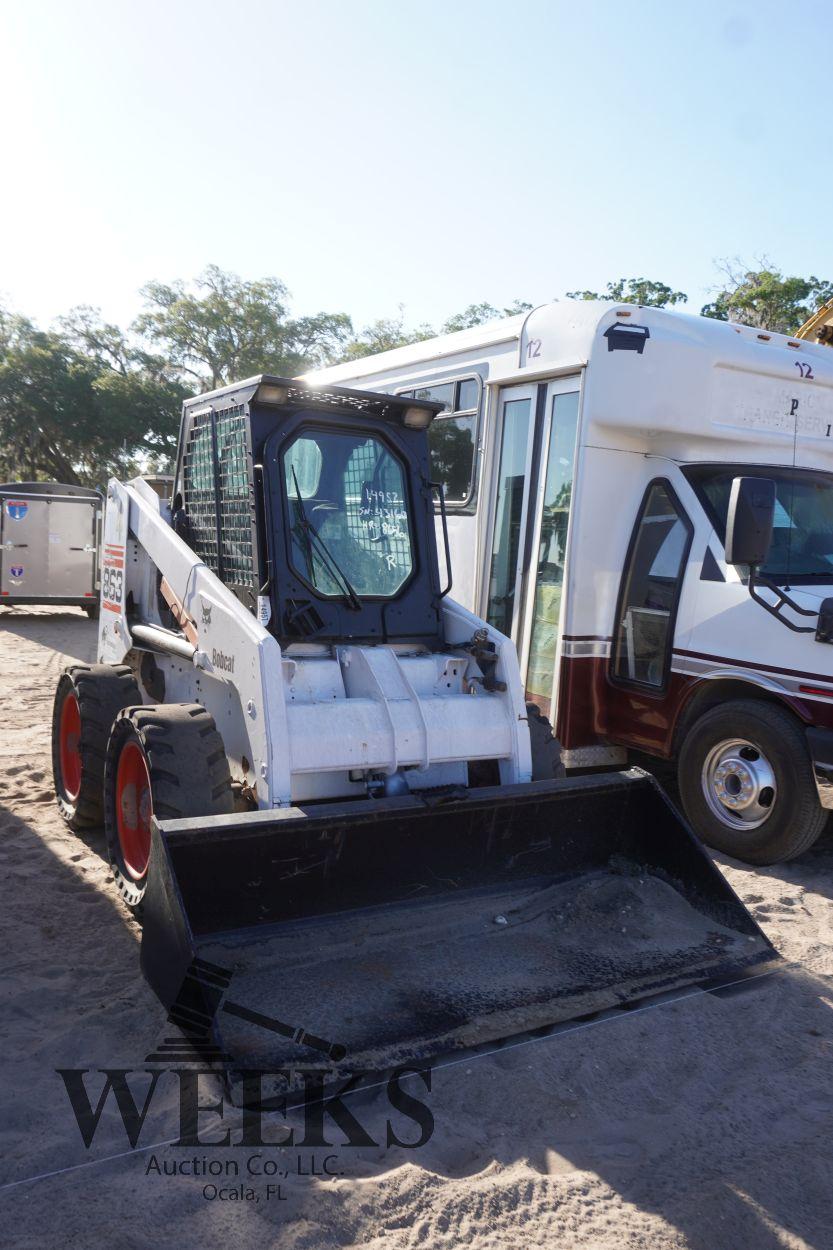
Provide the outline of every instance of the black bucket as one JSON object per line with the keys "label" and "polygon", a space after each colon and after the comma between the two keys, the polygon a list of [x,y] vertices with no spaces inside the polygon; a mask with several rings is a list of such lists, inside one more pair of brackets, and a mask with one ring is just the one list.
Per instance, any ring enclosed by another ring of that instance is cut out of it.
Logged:
{"label": "black bucket", "polygon": [[[324,1070],[331,1079],[357,1072],[380,1072],[705,981],[731,979],[776,958],[775,951],[651,776],[632,772],[476,790],[463,797],[433,804],[412,796],[160,823],[154,830],[151,877],[145,899],[141,960],[147,979],[199,1056],[222,1063],[233,1087],[243,1070]],[[170,1038],[157,1057],[181,1055],[183,1039]]]}

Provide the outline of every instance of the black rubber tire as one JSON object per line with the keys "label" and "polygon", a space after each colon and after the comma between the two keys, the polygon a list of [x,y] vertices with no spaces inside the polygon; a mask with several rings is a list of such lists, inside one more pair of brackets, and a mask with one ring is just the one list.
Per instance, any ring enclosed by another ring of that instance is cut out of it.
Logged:
{"label": "black rubber tire", "polygon": [[100,602],[97,600],[89,605],[83,605],[83,609],[90,620],[98,620],[100,615]]}
{"label": "black rubber tire", "polygon": [[553,735],[551,724],[536,704],[528,702],[526,706],[529,727],[532,758],[532,781],[559,779],[565,777],[565,769],[562,762],[560,745]]}
{"label": "black rubber tire", "polygon": [[[142,703],[142,697],[132,671],[128,666],[90,665],[77,664],[66,668],[59,681],[53,706],[52,737],[53,776],[58,807],[62,817],[74,832],[97,827],[103,823],[103,790],[106,750],[112,722],[122,709]],[[60,724],[64,700],[72,693],[78,701],[81,724],[79,747],[81,758],[81,783],[77,796],[70,798],[63,783],[60,753]]]}
{"label": "black rubber tire", "polygon": [[127,708],[114,721],[107,748],[104,782],[104,820],[108,854],[117,887],[128,906],[138,911],[147,885],[147,872],[137,881],[126,868],[118,835],[116,815],[116,777],[120,753],[128,741],[134,741],[143,753],[150,780],[152,812],[159,820],[233,813],[234,801],[228,762],[223,742],[212,716],[199,704],[170,704]]}
{"label": "black rubber tire", "polygon": [[[808,849],[816,840],[826,824],[828,813],[820,805],[804,734],[800,723],[787,711],[767,701],[754,699],[733,701],[711,709],[696,721],[685,737],[678,761],[678,784],[685,813],[698,836],[710,846],[752,865],[770,865],[794,858]],[[759,748],[769,761],[776,778],[776,795],[771,814],[758,828],[749,831],[735,830],[724,824],[711,810],[703,792],[702,771],[710,750],[723,739],[744,738]]]}

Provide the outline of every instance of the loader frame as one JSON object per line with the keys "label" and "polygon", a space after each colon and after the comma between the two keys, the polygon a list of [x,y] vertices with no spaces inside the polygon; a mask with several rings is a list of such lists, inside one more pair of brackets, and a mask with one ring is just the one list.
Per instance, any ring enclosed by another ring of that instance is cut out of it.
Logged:
{"label": "loader frame", "polygon": [[[285,806],[295,801],[366,797],[369,776],[407,775],[418,788],[466,784],[470,761],[490,761],[503,785],[531,779],[531,752],[514,648],[508,640],[445,596],[440,585],[425,431],[438,405],[337,390],[317,392],[269,375],[185,403],[172,507],[168,508],[143,480],[109,483],[104,536],[99,660],[108,664],[133,663],[149,702],[200,702],[210,711],[223,738],[233,778],[259,809]],[[286,635],[286,607],[305,593],[281,549],[282,501],[264,456],[278,439],[284,444],[299,429],[323,424],[372,430],[393,447],[407,468],[412,500],[415,575],[393,599],[362,602],[362,612],[351,613],[344,604],[320,598],[313,605],[323,625],[310,636]],[[241,437],[224,470],[235,487],[228,503],[231,525],[224,529],[220,446],[229,412]],[[489,657],[485,676],[477,657]],[[205,431],[202,451],[196,446],[199,431]]]}

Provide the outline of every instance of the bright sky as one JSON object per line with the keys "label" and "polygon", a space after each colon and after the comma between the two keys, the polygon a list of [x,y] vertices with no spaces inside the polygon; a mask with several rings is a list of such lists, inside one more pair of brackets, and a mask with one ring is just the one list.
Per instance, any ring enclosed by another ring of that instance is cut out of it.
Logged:
{"label": "bright sky", "polygon": [[3,189],[0,199],[0,295],[14,307],[44,322],[82,301],[125,323],[138,311],[144,281],[194,276],[210,261],[249,277],[279,275],[291,289],[295,312],[346,311],[360,324],[405,305],[408,322],[437,322],[471,302],[541,301],[625,275],[655,278],[688,292],[695,310],[708,298],[717,257],[767,258],[787,272],[833,278],[833,239],[827,221],[833,196],[828,65],[833,47],[833,6],[823,0],[671,0],[479,0],[13,0],[0,0],[0,92]]}

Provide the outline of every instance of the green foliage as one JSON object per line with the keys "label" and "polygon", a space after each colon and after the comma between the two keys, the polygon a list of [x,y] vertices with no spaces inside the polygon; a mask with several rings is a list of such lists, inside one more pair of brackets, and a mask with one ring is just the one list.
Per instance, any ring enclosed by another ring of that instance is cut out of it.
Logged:
{"label": "green foliage", "polygon": [[[351,360],[528,311],[532,306],[519,300],[502,309],[487,302],[474,303],[446,320],[438,331],[426,324],[408,328],[402,306],[396,316],[378,319],[356,333],[347,314],[323,312],[298,318],[291,315],[286,287],[275,277],[250,282],[211,265],[193,284],[152,282],[144,288],[145,309],[129,332],[103,320],[96,309],[78,306],[49,330],[41,330],[28,319],[0,307],[0,479],[45,478],[102,486],[110,475],[130,476],[139,471],[168,471],[175,450],[181,404],[186,395],[262,372],[293,376],[339,360]],[[833,283],[815,278],[786,277],[763,261],[757,271],[725,265],[722,287],[702,314],[790,334],[833,294]],[[571,298],[602,299],[660,307],[685,302],[686,296],[662,283],[639,278],[609,282],[603,296],[589,290],[569,293]],[[460,477],[471,458],[470,434],[451,421],[433,428],[438,467],[458,494],[466,487]]]}
{"label": "green foliage", "polygon": [[348,361],[390,350],[434,337],[436,332],[429,326],[424,324],[410,330],[405,327],[404,307],[400,305],[397,316],[378,319],[364,328],[346,344],[340,356],[340,361]]}
{"label": "green foliage", "polygon": [[784,277],[781,272],[763,261],[760,270],[747,270],[736,262],[723,264],[724,284],[712,302],[704,306],[701,311],[703,316],[725,321],[733,321],[774,332],[788,334],[794,333],[820,307],[833,297],[833,283],[811,276],[807,278]]}
{"label": "green foliage", "polygon": [[210,265],[190,287],[180,281],[169,285],[153,281],[143,288],[146,309],[135,322],[134,330],[159,349],[172,365],[201,389],[212,389],[260,372],[291,376],[328,364],[340,356],[352,333],[352,324],[348,315],[322,313],[297,319],[289,315],[286,286],[276,278],[247,281]]}
{"label": "green foliage", "polygon": [[608,282],[605,294],[600,294],[589,290],[568,292],[567,298],[582,300],[600,300],[662,308],[686,302],[688,297],[684,292],[675,291],[664,283],[638,278],[620,278],[617,282]]}
{"label": "green foliage", "polygon": [[516,300],[509,306],[499,309],[487,302],[476,304],[471,304],[461,312],[451,317],[442,325],[440,333],[445,334],[452,333],[470,328],[493,321],[514,316],[532,310],[532,305],[524,301]]}
{"label": "green foliage", "polygon": [[26,319],[5,314],[3,328],[3,358],[0,364],[0,477],[7,479],[44,475],[71,482],[79,482],[64,432],[80,425],[88,443],[92,442],[95,432],[91,401],[94,370],[56,335],[40,332]]}
{"label": "green foliage", "polygon": [[53,331],[41,331],[25,318],[4,312],[0,316],[0,477],[6,480],[43,478],[90,485],[103,485],[109,476],[123,473],[127,465],[152,456],[162,466],[174,452],[178,428],[178,412],[185,390],[167,375],[161,363],[131,349],[120,330],[99,321],[93,309],[77,309]]}
{"label": "green foliage", "polygon": [[153,355],[134,342],[118,327],[101,321],[96,310],[81,305],[57,323],[63,335],[76,350],[94,361],[98,371],[93,385],[98,409],[105,428],[119,430],[124,436],[121,445],[129,454],[151,462],[161,471],[167,471],[176,445],[182,400],[192,391],[177,378],[175,371],[162,356]]}
{"label": "green foliage", "polygon": [[346,345],[340,360],[347,361],[423,341],[442,334],[449,334],[505,317],[510,317],[530,310],[533,305],[516,299],[511,306],[500,309],[487,302],[472,304],[443,323],[438,330],[425,323],[410,329],[405,326],[404,308],[400,305],[397,317],[379,319],[366,327]]}

